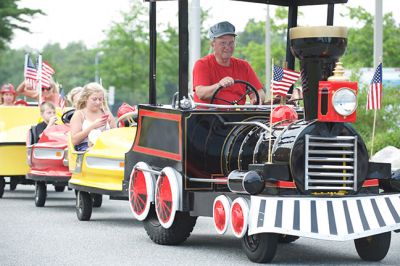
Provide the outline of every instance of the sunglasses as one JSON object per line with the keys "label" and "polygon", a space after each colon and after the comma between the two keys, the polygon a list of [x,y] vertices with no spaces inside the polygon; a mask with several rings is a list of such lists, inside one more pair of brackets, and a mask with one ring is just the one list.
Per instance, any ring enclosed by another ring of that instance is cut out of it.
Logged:
{"label": "sunglasses", "polygon": [[50,91],[52,89],[50,88],[42,88],[42,91]]}

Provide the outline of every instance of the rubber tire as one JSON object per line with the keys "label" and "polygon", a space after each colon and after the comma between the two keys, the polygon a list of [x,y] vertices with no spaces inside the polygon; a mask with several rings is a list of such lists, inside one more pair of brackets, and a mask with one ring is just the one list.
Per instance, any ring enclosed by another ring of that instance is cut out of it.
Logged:
{"label": "rubber tire", "polygon": [[45,182],[41,181],[37,181],[35,184],[35,206],[38,207],[44,207],[46,201],[47,195],[47,186]]}
{"label": "rubber tire", "polygon": [[91,193],[91,195],[93,202],[93,207],[96,208],[100,208],[102,205],[103,195],[101,194]]}
{"label": "rubber tire", "polygon": [[279,244],[280,243],[286,244],[291,243],[299,239],[299,236],[295,236],[291,235],[280,234],[278,240]]}
{"label": "rubber tire", "polygon": [[[242,248],[246,255],[252,262],[261,263],[268,263],[272,261],[276,253],[277,248],[278,244],[279,234],[269,233],[264,233],[256,234],[249,237],[247,233],[241,238]],[[259,243],[251,244],[248,240],[254,240]]]}
{"label": "rubber tire", "polygon": [[78,220],[83,221],[89,221],[91,217],[93,201],[91,195],[87,192],[82,191],[78,191],[78,194],[76,198],[76,212]]}
{"label": "rubber tire", "polygon": [[387,232],[362,238],[354,240],[355,245],[357,252],[361,259],[368,261],[379,261],[386,257],[390,247],[391,237],[391,231]]}
{"label": "rubber tire", "polygon": [[0,177],[0,197],[1,199],[4,193],[5,183],[4,177]]}
{"label": "rubber tire", "polygon": [[170,228],[166,229],[159,222],[155,210],[154,204],[150,207],[149,214],[143,222],[146,232],[152,241],[158,244],[163,245],[177,245],[183,243],[190,235],[196,223],[197,217],[190,216],[188,212],[181,212],[177,211],[175,215],[174,221]]}
{"label": "rubber tire", "polygon": [[19,182],[19,178],[15,177],[16,178],[10,178],[10,191],[15,191]]}
{"label": "rubber tire", "polygon": [[56,192],[64,192],[65,188],[65,186],[63,185],[54,185],[54,188]]}

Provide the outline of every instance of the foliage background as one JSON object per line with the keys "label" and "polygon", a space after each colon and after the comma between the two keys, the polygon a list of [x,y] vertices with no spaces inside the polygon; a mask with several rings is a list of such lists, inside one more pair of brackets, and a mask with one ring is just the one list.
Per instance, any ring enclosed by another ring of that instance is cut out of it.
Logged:
{"label": "foliage background", "polygon": [[[94,58],[99,55],[99,71],[104,87],[114,86],[116,90],[114,110],[123,102],[131,104],[146,103],[148,99],[148,86],[149,82],[148,71],[149,52],[148,45],[148,10],[141,0],[133,0],[131,9],[124,13],[122,22],[113,24],[107,31],[107,38],[99,43],[97,48],[90,49],[80,42],[71,42],[65,48],[57,44],[49,44],[42,48],[43,58],[51,63],[56,70],[55,78],[67,92],[74,87],[83,85],[94,80],[95,72]],[[3,24],[0,27],[0,83],[9,82],[17,86],[23,79],[23,69],[24,55],[27,51],[37,57],[37,51],[33,51],[29,46],[16,50],[8,48],[6,44],[12,36],[12,31],[18,28],[28,30],[24,21],[13,27],[11,18],[25,13],[29,16],[36,13],[41,14],[41,10],[18,10],[15,4],[16,0],[2,0],[0,4],[0,19]],[[157,38],[157,103],[170,103],[171,96],[178,88],[178,36],[177,29],[170,25],[161,25]],[[347,9],[346,15],[359,26],[355,28],[349,28],[348,39],[348,47],[342,59],[345,68],[357,73],[361,67],[373,67],[373,16],[361,7]],[[400,148],[400,113],[398,101],[400,97],[400,88],[384,87],[383,109],[378,111],[377,128],[374,149],[376,151],[388,145],[392,145]],[[249,61],[262,81],[265,80],[265,22],[250,19],[242,32],[238,32],[237,45],[235,55]],[[397,53],[400,46],[400,25],[396,24],[392,13],[384,14],[383,51],[384,67],[400,67],[400,58]],[[283,65],[285,56],[287,8],[278,8],[271,19],[272,55],[276,64]],[[355,125],[370,149],[373,115],[373,111],[366,112],[365,108],[367,85],[359,85],[358,120]],[[202,42],[201,56],[209,53],[209,42],[206,37],[207,29],[201,28]],[[203,20],[207,18],[208,10],[204,10],[201,16]],[[352,80],[357,80],[356,74]]]}

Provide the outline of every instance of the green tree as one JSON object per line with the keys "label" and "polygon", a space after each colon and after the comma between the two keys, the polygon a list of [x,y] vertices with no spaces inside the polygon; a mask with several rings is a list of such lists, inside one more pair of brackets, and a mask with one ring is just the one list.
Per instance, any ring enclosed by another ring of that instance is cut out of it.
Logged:
{"label": "green tree", "polygon": [[22,50],[18,50],[6,49],[0,51],[0,85],[6,83],[11,83],[16,87],[19,83],[23,81],[24,55],[26,53]]}
{"label": "green tree", "polygon": [[35,9],[23,8],[19,8],[17,4],[18,0],[1,0],[0,3],[0,49],[4,49],[6,43],[10,41],[13,35],[13,31],[16,29],[29,32],[29,28],[25,24],[29,23],[29,19],[25,18],[27,16],[32,17],[36,14],[45,14],[41,10]]}
{"label": "green tree", "polygon": [[[373,15],[369,13],[363,7],[347,7],[348,13],[340,15],[347,16],[359,25],[359,27],[349,28],[348,31],[348,43],[345,55],[341,59],[345,67],[350,68],[373,67],[373,27],[374,19]],[[400,66],[400,58],[398,55],[398,47],[400,47],[400,24],[397,24],[391,12],[384,15],[383,20],[383,61],[385,67],[396,67]]]}
{"label": "green tree", "polygon": [[[383,88],[382,108],[377,111],[376,127],[374,145],[374,150],[375,152],[389,145],[400,148],[400,106],[398,102],[400,98],[400,92],[399,88],[390,87],[386,88]],[[370,150],[372,146],[372,133],[374,114],[374,110],[367,111],[365,107],[366,106],[367,92],[367,87],[362,87],[358,97],[357,121],[354,125],[357,130],[363,138],[366,143],[368,149]]]}
{"label": "green tree", "polygon": [[66,91],[78,86],[82,86],[94,80],[95,67],[94,66],[95,51],[87,49],[87,47],[81,42],[73,42],[68,44],[64,49],[58,43],[54,44],[49,44],[44,47],[42,56],[43,60],[48,61],[54,68],[56,72],[54,76],[55,80],[61,84]]}
{"label": "green tree", "polygon": [[149,62],[148,29],[145,14],[147,14],[147,8],[143,8],[143,5],[139,0],[132,3],[131,11],[123,14],[123,21],[112,26],[107,33],[107,39],[102,42],[99,49],[104,53],[100,63],[100,74],[103,80],[103,84],[106,88],[109,86],[115,86],[116,90],[115,98],[117,102],[127,101],[130,104],[144,103],[148,102],[148,60]]}

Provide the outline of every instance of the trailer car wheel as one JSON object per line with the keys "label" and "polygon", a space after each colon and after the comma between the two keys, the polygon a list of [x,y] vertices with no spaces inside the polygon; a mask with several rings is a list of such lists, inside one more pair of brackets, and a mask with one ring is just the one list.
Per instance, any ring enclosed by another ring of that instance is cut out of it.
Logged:
{"label": "trailer car wheel", "polygon": [[102,205],[103,195],[101,194],[97,194],[93,193],[91,194],[93,201],[93,207],[96,208],[100,208]]}
{"label": "trailer car wheel", "polygon": [[149,214],[143,222],[146,232],[152,241],[158,244],[163,245],[177,245],[185,241],[190,235],[196,223],[197,217],[190,216],[188,212],[181,212],[177,211],[175,217],[173,224],[167,229],[162,226],[159,221],[153,204],[150,209]]}
{"label": "trailer car wheel", "polygon": [[264,263],[271,262],[275,255],[277,248],[279,234],[267,233],[263,233],[252,235],[250,236],[246,233],[241,240],[243,249],[248,258],[252,261],[258,263]]}
{"label": "trailer car wheel", "polygon": [[15,178],[10,178],[10,191],[15,191],[18,184],[19,180],[16,176]]}
{"label": "trailer car wheel", "polygon": [[77,218],[81,221],[86,221],[90,220],[92,212],[92,208],[93,202],[91,195],[87,192],[82,191],[78,191],[77,197],[76,200],[76,210]]}
{"label": "trailer car wheel", "polygon": [[54,188],[56,192],[63,192],[65,190],[65,186],[63,185],[54,185]]}
{"label": "trailer car wheel", "polygon": [[279,234],[278,242],[281,243],[288,244],[286,243],[291,243],[297,240],[298,238],[299,240],[299,236],[295,236],[291,235],[281,234],[280,236]]}
{"label": "trailer car wheel", "polygon": [[5,182],[4,177],[0,177],[0,198],[2,198],[4,192]]}
{"label": "trailer car wheel", "polygon": [[38,207],[44,207],[46,201],[47,195],[47,187],[45,182],[41,181],[37,181],[35,184],[35,206]]}
{"label": "trailer car wheel", "polygon": [[370,236],[354,240],[355,245],[357,252],[361,259],[368,261],[379,261],[383,259],[387,254],[390,247],[391,237],[391,232],[386,232],[384,233]]}

